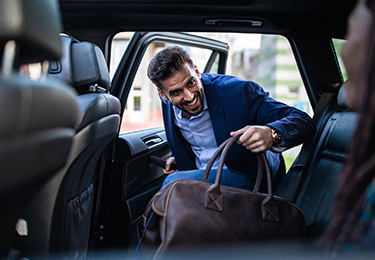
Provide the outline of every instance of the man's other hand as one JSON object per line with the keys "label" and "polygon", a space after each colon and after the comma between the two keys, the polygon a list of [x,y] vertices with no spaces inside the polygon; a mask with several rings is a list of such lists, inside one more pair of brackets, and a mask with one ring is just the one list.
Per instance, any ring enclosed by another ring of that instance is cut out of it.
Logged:
{"label": "man's other hand", "polygon": [[177,170],[169,170],[171,165],[174,164],[176,164],[175,159],[174,157],[171,157],[166,160],[165,169],[163,169],[163,173],[168,175],[172,173],[179,171]]}

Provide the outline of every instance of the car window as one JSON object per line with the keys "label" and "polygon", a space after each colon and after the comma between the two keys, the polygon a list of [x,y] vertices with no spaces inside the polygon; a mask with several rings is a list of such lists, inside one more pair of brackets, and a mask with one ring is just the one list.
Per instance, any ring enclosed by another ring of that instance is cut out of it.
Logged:
{"label": "car window", "polygon": [[[302,110],[312,116],[313,112],[290,46],[288,40],[284,37],[276,35],[244,34],[236,33],[191,33],[193,34],[222,41],[228,43],[229,49],[226,74],[237,76],[243,79],[257,82],[275,99]],[[163,125],[160,101],[156,89],[147,77],[146,71],[149,62],[155,54],[170,43],[154,42],[148,48],[140,65],[127,101],[126,108],[122,120],[121,133],[130,132]],[[115,37],[112,44],[112,52],[110,72],[112,76],[131,37],[132,33],[122,33]],[[211,54],[211,50],[181,46],[187,49],[193,60],[202,73],[204,69],[205,65]],[[287,170],[302,147],[298,146],[283,153],[286,162]],[[214,64],[209,72],[217,73],[217,65]]]}
{"label": "car window", "polygon": [[109,68],[110,78],[112,79],[121,59],[123,54],[124,53],[129,42],[134,33],[135,32],[122,32],[117,34],[116,34],[112,41],[111,48],[111,53],[110,64]]}
{"label": "car window", "polygon": [[37,80],[41,78],[42,74],[42,67],[41,63],[33,63],[31,64],[27,64],[20,66],[19,70],[18,71],[20,75],[28,78],[33,80]]}
{"label": "car window", "polygon": [[344,81],[346,81],[348,77],[341,57],[341,50],[343,45],[346,41],[347,40],[337,39],[332,39],[334,48],[336,53],[339,64],[343,78]]}
{"label": "car window", "polygon": [[[261,35],[259,50],[252,54],[250,59],[252,62],[252,68],[254,75],[251,80],[258,82],[264,89],[268,91],[273,98],[277,100],[304,111],[311,116],[313,115],[313,110],[311,106],[302,80],[290,45],[287,39],[283,36],[271,35]],[[293,162],[300,150],[302,145],[300,145],[287,150],[283,154],[287,171]]]}
{"label": "car window", "polygon": [[[161,126],[163,125],[161,105],[157,90],[147,76],[147,68],[150,61],[154,55],[168,45],[176,45],[172,43],[158,41],[153,41],[147,48],[138,69],[128,96],[126,107],[124,113],[120,130],[120,133],[124,133],[155,127]],[[128,44],[133,33],[122,33],[115,36],[112,43],[112,52],[110,70],[111,78],[113,76],[127,45]],[[187,50],[190,55],[201,72],[205,69],[206,64],[212,54],[212,50],[195,47],[180,45],[182,47]],[[219,56],[217,56],[215,61],[211,68],[210,72],[217,73]]]}

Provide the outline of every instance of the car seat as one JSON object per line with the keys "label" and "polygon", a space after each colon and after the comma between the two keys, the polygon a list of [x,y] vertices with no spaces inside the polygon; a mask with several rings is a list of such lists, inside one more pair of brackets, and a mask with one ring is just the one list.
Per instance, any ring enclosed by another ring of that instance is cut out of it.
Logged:
{"label": "car seat", "polygon": [[352,136],[356,128],[358,117],[357,113],[347,108],[345,104],[345,90],[342,86],[339,90],[332,93],[333,97],[331,101],[327,106],[327,110],[321,114],[317,129],[315,136],[303,144],[301,152],[299,156],[303,153],[307,160],[302,165],[298,157],[276,192],[279,196],[290,199],[282,189],[288,186],[292,177],[294,167],[303,169],[298,186],[296,186],[296,196],[290,200],[302,209],[305,217],[307,230],[307,237],[308,241],[316,241],[324,232],[331,218],[331,213],[332,204],[339,186],[339,181],[338,177],[346,161],[348,155],[347,150]]}
{"label": "car seat", "polygon": [[[19,75],[17,70],[21,65],[53,59],[59,59],[61,55],[61,45],[59,37],[61,26],[59,10],[57,1],[45,0],[11,0],[7,1],[0,1],[0,46],[4,48],[0,77],[0,204],[2,208],[0,212],[0,257],[7,255],[13,237],[16,232],[15,227],[22,211],[33,196],[66,162],[75,132],[74,127],[79,112],[75,91],[65,84],[52,79],[32,80],[27,77]],[[18,231],[23,235],[27,235],[27,226],[19,226]]]}
{"label": "car seat", "polygon": [[70,84],[81,94],[77,98],[79,105],[80,112],[75,128],[77,132],[74,138],[72,148],[67,162],[63,169],[48,183],[27,208],[23,215],[29,226],[29,237],[18,237],[15,247],[26,254],[35,252],[44,257],[60,257],[68,259],[82,259],[86,258],[95,194],[100,186],[98,180],[99,166],[102,162],[101,155],[110,142],[117,135],[120,122],[120,102],[116,97],[108,93],[110,82],[107,65],[102,52],[96,45],[86,42],[80,42],[72,37],[66,36],[60,36],[63,47],[63,56],[61,60],[50,64],[48,77],[60,80]]}

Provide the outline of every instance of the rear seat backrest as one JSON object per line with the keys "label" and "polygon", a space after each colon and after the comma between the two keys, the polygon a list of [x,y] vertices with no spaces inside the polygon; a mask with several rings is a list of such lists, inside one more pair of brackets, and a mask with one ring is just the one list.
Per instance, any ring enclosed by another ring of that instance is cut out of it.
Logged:
{"label": "rear seat backrest", "polygon": [[320,137],[310,163],[303,177],[301,186],[297,194],[295,203],[299,206],[305,215],[308,239],[313,240],[317,239],[324,231],[331,217],[331,209],[332,203],[338,188],[338,176],[342,169],[347,156],[347,151],[352,135],[355,130],[357,121],[357,114],[347,109],[340,108],[335,111],[330,111],[325,115],[329,117]]}
{"label": "rear seat backrest", "polygon": [[[0,5],[0,50],[1,54],[0,83],[0,234],[0,259],[8,259],[8,253],[15,230],[15,226],[23,210],[34,195],[65,163],[69,153],[75,131],[73,130],[78,114],[78,105],[75,98],[75,92],[65,84],[54,80],[35,81],[19,75],[17,70],[20,66],[35,62],[43,62],[50,59],[60,59],[62,51],[59,36],[61,25],[58,0],[48,0],[1,0]],[[23,225],[19,225],[17,230],[22,234],[27,234],[27,228]],[[24,223],[21,219],[20,223]]]}
{"label": "rear seat backrest", "polygon": [[[85,259],[88,246],[93,208],[96,208],[94,199],[99,196],[98,181],[99,172],[98,167],[102,162],[101,155],[110,142],[118,132],[120,121],[120,101],[114,96],[106,92],[110,86],[110,80],[106,62],[102,52],[96,45],[86,42],[79,42],[72,37],[62,36],[63,54],[62,60],[51,65],[49,72],[49,78],[54,78],[68,83],[82,94],[77,97],[80,113],[75,127],[76,133],[73,140],[72,148],[65,166],[37,195],[24,213],[24,218],[28,220],[29,232],[28,237],[18,237],[14,247],[27,254],[36,251],[43,257],[47,257],[52,252],[58,259],[61,255],[64,259]],[[101,90],[96,93],[89,93],[93,90]]]}

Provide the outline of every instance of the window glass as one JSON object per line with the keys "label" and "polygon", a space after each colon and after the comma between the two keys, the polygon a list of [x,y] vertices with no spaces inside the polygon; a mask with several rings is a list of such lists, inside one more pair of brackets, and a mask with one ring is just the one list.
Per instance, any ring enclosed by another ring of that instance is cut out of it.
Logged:
{"label": "window glass", "polygon": [[[274,98],[289,105],[305,111],[311,115],[313,114],[295,59],[287,39],[281,36],[273,35],[248,34],[230,33],[191,33],[193,34],[222,41],[228,43],[229,49],[226,74],[237,76],[243,79],[257,82]],[[156,88],[149,80],[146,73],[147,67],[149,62],[156,53],[169,44],[164,42],[153,42],[148,48],[141,62],[130,93],[128,99],[122,122],[121,133],[134,131],[163,125],[160,101]],[[112,76],[123,53],[126,48],[126,44],[131,37],[132,33],[123,33],[115,37],[113,41],[112,54],[117,56],[111,58],[111,68]],[[182,46],[187,50],[201,72],[203,71],[212,52],[211,50]],[[291,164],[302,146],[298,146],[283,153],[286,162],[287,170]],[[217,73],[219,57],[218,55],[210,71],[212,73]]]}
{"label": "window glass", "polygon": [[[150,61],[154,56],[158,52],[168,45],[176,45],[171,43],[155,41],[149,45],[142,59],[133,82],[124,113],[120,130],[120,133],[130,132],[155,127],[163,125],[161,105],[157,90],[147,76],[147,68]],[[122,33],[115,36],[112,43],[112,51],[110,71],[112,78],[128,43],[133,33]],[[199,69],[203,71],[212,52],[211,50],[181,45],[180,46],[187,50],[190,55]],[[217,72],[217,65],[214,64],[216,71],[212,67],[211,72]]]}
{"label": "window glass", "polygon": [[341,50],[343,45],[346,41],[347,40],[337,39],[332,39],[334,48],[336,52],[337,57],[341,71],[342,72],[343,80],[346,81],[347,79],[347,75],[341,56]]}
{"label": "window glass", "polygon": [[[28,78],[34,80],[38,80],[41,78],[42,74],[42,64],[40,63],[31,63],[33,64],[28,64],[20,66],[19,71],[18,71],[20,75]],[[45,64],[45,66],[48,66],[48,64]]]}
{"label": "window glass", "polygon": [[123,54],[124,53],[129,42],[134,32],[123,32],[116,34],[112,41],[111,52],[110,64],[109,68],[110,78],[112,79],[115,72],[118,66]]}
{"label": "window glass", "polygon": [[[264,89],[268,91],[273,98],[289,105],[297,108],[306,112],[311,116],[313,115],[313,110],[311,106],[302,80],[292,51],[288,41],[284,36],[268,35],[262,35],[259,50],[255,52],[250,60],[252,60],[254,78],[253,80],[260,84]],[[285,160],[287,171],[301,149],[301,145],[300,145],[284,152],[283,155]]]}
{"label": "window glass", "polygon": [[211,67],[209,73],[217,73],[219,69],[219,65],[220,55],[216,55],[214,62]]}

